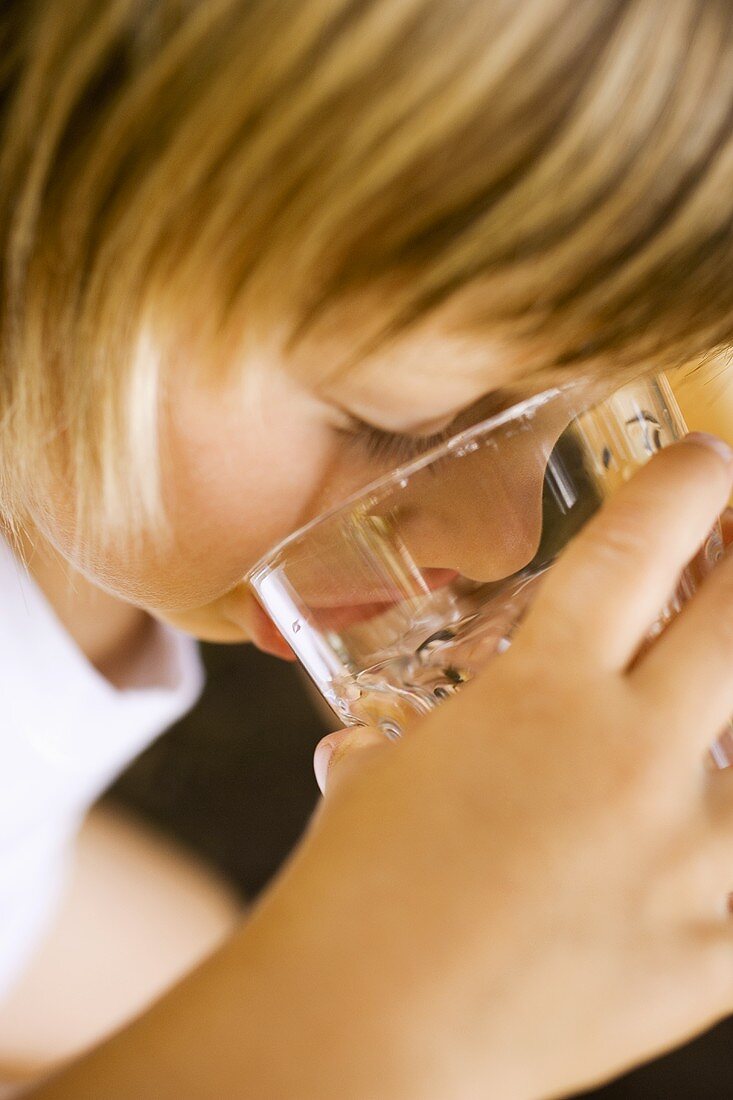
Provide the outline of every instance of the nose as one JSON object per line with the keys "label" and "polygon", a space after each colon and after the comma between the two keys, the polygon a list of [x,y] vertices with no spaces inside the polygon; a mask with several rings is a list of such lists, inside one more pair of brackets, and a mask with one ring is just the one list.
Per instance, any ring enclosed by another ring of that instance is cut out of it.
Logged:
{"label": "nose", "polygon": [[535,468],[516,469],[511,479],[504,477],[501,465],[484,453],[467,459],[459,470],[457,465],[445,473],[435,485],[421,485],[416,495],[424,497],[406,506],[399,517],[400,535],[408,553],[421,569],[434,568],[452,571],[477,582],[490,582],[513,574],[532,559],[539,544],[542,525],[542,498],[543,472]]}
{"label": "nose", "polygon": [[298,633],[304,620],[321,632],[333,633],[369,620],[400,604],[408,615],[413,600],[462,578],[482,584],[508,578],[533,560],[542,541],[545,474],[557,441],[568,422],[567,409],[548,410],[540,423],[535,420],[495,435],[458,437],[445,453],[394,478],[344,509],[306,529],[282,550],[278,560],[258,580],[263,598],[286,636]]}
{"label": "nose", "polygon": [[420,568],[449,570],[477,582],[492,582],[514,574],[534,558],[541,540],[543,523],[543,489],[548,462],[559,437],[566,426],[566,417],[544,419],[540,430],[519,431],[495,443],[489,440],[474,450],[459,451],[441,461],[436,468],[423,471],[406,491],[404,504],[397,509],[393,523],[408,554]]}

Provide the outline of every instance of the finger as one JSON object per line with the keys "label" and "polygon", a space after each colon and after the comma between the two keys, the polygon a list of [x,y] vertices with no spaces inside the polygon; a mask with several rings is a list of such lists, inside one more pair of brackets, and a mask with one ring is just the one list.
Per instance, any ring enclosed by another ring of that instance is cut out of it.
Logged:
{"label": "finger", "polygon": [[691,748],[697,751],[711,745],[733,714],[733,555],[729,552],[704,581],[699,590],[651,647],[643,655],[629,674],[629,680],[653,706],[663,707],[673,727],[689,740]]}
{"label": "finger", "polygon": [[383,752],[390,743],[383,733],[369,727],[354,727],[330,734],[322,739],[317,746],[314,753],[314,770],[317,782],[322,794],[329,793],[350,774],[362,766],[375,752]]}
{"label": "finger", "polygon": [[695,433],[661,451],[610,499],[569,545],[548,576],[518,633],[518,641],[554,647],[557,653],[571,646],[574,659],[613,670],[625,669],[677,585],[680,573],[698,550],[729,499],[733,477],[733,452],[721,440]]}

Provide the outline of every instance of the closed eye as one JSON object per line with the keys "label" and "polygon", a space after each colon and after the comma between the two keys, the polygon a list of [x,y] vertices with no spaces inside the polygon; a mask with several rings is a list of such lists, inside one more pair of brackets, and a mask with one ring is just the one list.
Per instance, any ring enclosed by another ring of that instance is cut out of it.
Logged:
{"label": "closed eye", "polygon": [[450,438],[457,431],[454,421],[438,432],[427,435],[415,435],[393,432],[382,429],[350,415],[348,423],[335,430],[350,443],[360,448],[369,458],[383,462],[389,461],[400,465],[417,457]]}
{"label": "closed eye", "polygon": [[425,453],[465,429],[503,411],[517,399],[505,390],[495,390],[483,396],[469,407],[459,412],[438,431],[428,434],[392,432],[378,427],[348,413],[346,423],[335,430],[350,443],[359,449],[371,459],[401,465]]}

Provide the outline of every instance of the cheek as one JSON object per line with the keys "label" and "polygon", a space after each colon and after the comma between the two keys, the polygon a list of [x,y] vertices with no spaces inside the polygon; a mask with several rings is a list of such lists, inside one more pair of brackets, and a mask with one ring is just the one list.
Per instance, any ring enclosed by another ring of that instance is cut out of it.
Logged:
{"label": "cheek", "polygon": [[217,437],[202,439],[189,433],[180,439],[166,482],[166,505],[172,521],[173,539],[158,565],[158,607],[188,607],[210,602],[237,583],[260,556],[307,518],[313,498],[331,466],[331,447],[322,430],[293,422],[287,435],[253,426],[245,433],[220,431]]}
{"label": "cheek", "polygon": [[154,612],[187,612],[212,603],[237,584],[259,557],[307,518],[334,461],[334,440],[309,409],[302,408],[294,397],[278,399],[277,393],[268,397],[264,410],[246,394],[214,394],[193,390],[179,395],[163,426],[161,436],[162,489],[170,530],[165,537],[143,534],[137,548],[117,546],[92,556],[92,578],[115,593]]}

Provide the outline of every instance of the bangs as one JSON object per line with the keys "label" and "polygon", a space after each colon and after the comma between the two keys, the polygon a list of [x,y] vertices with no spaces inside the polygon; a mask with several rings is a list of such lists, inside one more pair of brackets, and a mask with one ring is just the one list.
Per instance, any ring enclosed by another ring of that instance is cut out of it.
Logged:
{"label": "bangs", "polygon": [[211,380],[266,353],[302,372],[346,371],[425,324],[440,321],[518,349],[527,372],[603,370],[623,375],[697,361],[733,344],[733,8],[719,0],[370,0],[208,0],[205,5],[173,0],[80,0],[75,5],[11,0],[0,15],[0,216],[3,454],[10,456],[0,476],[0,504],[8,522],[41,510],[60,482],[73,497],[79,531],[115,537],[164,520],[158,465],[158,414],[169,372],[180,369],[177,348],[190,348]]}

